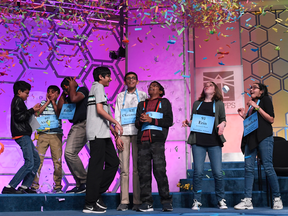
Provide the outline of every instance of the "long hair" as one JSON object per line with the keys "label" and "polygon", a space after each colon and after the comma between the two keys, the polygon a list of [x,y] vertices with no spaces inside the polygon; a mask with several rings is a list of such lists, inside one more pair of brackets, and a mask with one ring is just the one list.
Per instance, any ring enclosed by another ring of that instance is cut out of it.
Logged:
{"label": "long hair", "polygon": [[[209,82],[212,83],[214,85],[215,91],[214,96],[213,94],[212,100],[218,101],[219,100],[223,101],[223,98],[222,93],[220,89],[218,87],[214,82]],[[204,101],[206,96],[204,91],[204,87],[202,91],[202,92],[199,98],[197,99],[200,101]]]}
{"label": "long hair", "polygon": [[268,90],[267,86],[261,83],[253,83],[256,84],[259,86],[259,90],[262,91],[263,91],[263,92],[260,97],[257,98],[260,99],[261,99],[265,96],[270,96],[268,94]]}

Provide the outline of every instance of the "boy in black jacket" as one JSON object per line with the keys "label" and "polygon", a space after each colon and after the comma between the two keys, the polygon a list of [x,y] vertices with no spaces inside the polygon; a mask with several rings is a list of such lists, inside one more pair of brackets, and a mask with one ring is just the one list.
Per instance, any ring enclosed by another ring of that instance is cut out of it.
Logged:
{"label": "boy in black jacket", "polygon": [[139,103],[137,109],[135,125],[138,130],[137,138],[138,150],[138,170],[140,185],[140,198],[142,203],[138,210],[145,212],[150,211],[154,211],[153,206],[153,200],[151,192],[151,183],[152,179],[151,172],[151,159],[153,162],[153,173],[157,182],[159,194],[161,198],[161,202],[163,206],[162,211],[173,211],[172,202],[172,197],[169,193],[169,187],[166,173],[165,144],[169,129],[173,123],[173,115],[171,105],[168,99],[161,97],[165,95],[163,86],[154,80],[149,86],[148,93],[150,98]]}
{"label": "boy in black jacket", "polygon": [[[40,160],[39,155],[31,139],[32,129],[29,124],[29,120],[32,115],[40,110],[40,104],[37,104],[32,108],[28,110],[24,102],[28,98],[31,85],[24,81],[16,81],[13,87],[14,97],[12,100],[11,107],[11,129],[12,137],[19,145],[23,153],[23,157],[25,161],[23,166],[19,169],[13,178],[6,187],[3,187],[2,194],[13,194],[32,193],[36,193],[36,191],[31,189],[30,188],[38,169],[40,164]],[[23,180],[22,185],[16,191],[15,187]]]}

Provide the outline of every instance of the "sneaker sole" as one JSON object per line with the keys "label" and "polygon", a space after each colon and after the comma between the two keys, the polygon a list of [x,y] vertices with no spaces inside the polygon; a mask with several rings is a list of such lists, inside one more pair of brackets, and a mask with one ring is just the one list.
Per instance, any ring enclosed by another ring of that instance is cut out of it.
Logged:
{"label": "sneaker sole", "polygon": [[127,211],[129,209],[117,209],[117,211]]}
{"label": "sneaker sole", "polygon": [[218,207],[219,209],[224,210],[228,209],[227,205],[226,207]]}
{"label": "sneaker sole", "polygon": [[152,208],[150,209],[144,209],[146,210],[142,209],[139,209],[139,211],[143,212],[147,212],[154,211],[154,209]]}
{"label": "sneaker sole", "polygon": [[106,210],[99,212],[101,211],[98,212],[90,210],[88,210],[84,209],[83,212],[84,213],[96,213],[97,214],[106,213]]}
{"label": "sneaker sole", "polygon": [[273,210],[279,210],[283,209],[283,207],[281,208],[273,208]]}
{"label": "sneaker sole", "polygon": [[86,189],[82,191],[74,192],[77,194],[85,193],[86,191]]}
{"label": "sneaker sole", "polygon": [[238,208],[233,207],[235,208],[233,209],[239,210],[243,210],[248,209],[249,210],[253,209],[253,205],[252,207]]}
{"label": "sneaker sole", "polygon": [[173,211],[173,209],[163,209],[162,212],[169,212]]}

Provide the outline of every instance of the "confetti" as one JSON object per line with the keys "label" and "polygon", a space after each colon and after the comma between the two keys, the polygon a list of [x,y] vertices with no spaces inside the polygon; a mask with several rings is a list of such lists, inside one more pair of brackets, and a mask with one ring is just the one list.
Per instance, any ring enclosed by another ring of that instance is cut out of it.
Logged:
{"label": "confetti", "polygon": [[194,53],[194,51],[189,51],[189,50],[186,52],[190,53]]}
{"label": "confetti", "polygon": [[142,30],[142,28],[135,28],[135,32],[136,31]]}
{"label": "confetti", "polygon": [[206,60],[207,58],[208,57],[204,57],[203,60]]}
{"label": "confetti", "polygon": [[220,65],[225,65],[222,61],[217,63]]}
{"label": "confetti", "polygon": [[167,43],[171,44],[175,44],[177,42],[174,40],[168,40]]}
{"label": "confetti", "polygon": [[182,71],[180,70],[179,70],[174,73],[175,75],[180,72]]}
{"label": "confetti", "polygon": [[190,78],[192,76],[190,75],[182,75],[182,77],[186,78]]}
{"label": "confetti", "polygon": [[254,49],[252,48],[251,47],[251,51],[256,52],[260,49],[258,48]]}
{"label": "confetti", "polygon": [[4,143],[3,145],[0,141],[0,156],[4,151]]}
{"label": "confetti", "polygon": [[277,45],[275,48],[276,51],[279,51],[280,49],[279,45],[278,47]]}

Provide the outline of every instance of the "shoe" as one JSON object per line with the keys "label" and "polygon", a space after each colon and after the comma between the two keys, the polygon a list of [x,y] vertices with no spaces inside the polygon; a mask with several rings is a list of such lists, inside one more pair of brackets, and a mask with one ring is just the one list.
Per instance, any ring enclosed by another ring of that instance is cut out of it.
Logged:
{"label": "shoe", "polygon": [[128,204],[119,204],[118,208],[117,206],[117,211],[124,211],[128,210]]}
{"label": "shoe", "polygon": [[249,209],[253,209],[252,198],[245,198],[240,200],[242,201],[238,204],[234,206],[234,209],[239,210]]}
{"label": "shoe", "polygon": [[36,189],[32,188],[29,188],[25,189],[20,186],[19,188],[18,186],[18,191],[22,193],[31,194],[37,194],[37,193]]}
{"label": "shoe", "polygon": [[139,208],[139,211],[144,212],[154,211],[153,207],[154,206],[146,203],[142,203]]}
{"label": "shoe", "polygon": [[218,204],[218,208],[221,209],[228,209],[226,202],[226,201],[227,200],[223,199],[219,201]]}
{"label": "shoe", "polygon": [[132,208],[133,211],[139,211],[139,208],[141,204],[134,204]]}
{"label": "shoe", "polygon": [[23,194],[24,192],[16,190],[16,189],[12,187],[8,188],[9,187],[4,187],[2,191],[2,194]]}
{"label": "shoe", "polygon": [[107,209],[107,206],[103,201],[102,197],[100,196],[96,203],[96,206],[97,204],[100,208],[104,209]]}
{"label": "shoe", "polygon": [[62,188],[55,188],[57,189],[53,189],[52,192],[53,193],[59,194],[64,192],[60,189]]}
{"label": "shoe", "polygon": [[202,203],[198,202],[195,198],[194,200],[194,204],[193,202],[192,207],[191,209],[194,210],[200,210],[200,206],[202,206]]}
{"label": "shoe", "polygon": [[283,209],[283,204],[281,198],[282,197],[275,197],[273,201],[273,208],[274,210],[278,210]]}
{"label": "shoe", "polygon": [[67,193],[77,193],[75,194],[85,193],[86,191],[86,184],[80,184],[80,186],[79,187],[75,187],[72,189],[68,191],[65,192]]}
{"label": "shoe", "polygon": [[106,211],[106,210],[101,208],[95,204],[96,205],[85,205],[83,209],[83,213],[105,213]]}
{"label": "shoe", "polygon": [[164,203],[162,209],[163,212],[168,212],[166,211],[170,212],[174,210],[173,209],[172,203]]}

